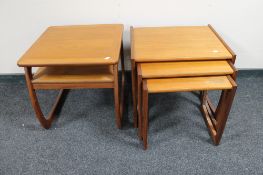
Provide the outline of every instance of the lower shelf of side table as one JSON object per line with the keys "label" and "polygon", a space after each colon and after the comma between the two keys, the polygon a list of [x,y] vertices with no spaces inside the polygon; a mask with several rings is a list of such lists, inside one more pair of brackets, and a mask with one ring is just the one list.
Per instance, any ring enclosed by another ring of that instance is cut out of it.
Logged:
{"label": "lower shelf of side table", "polygon": [[62,66],[52,67],[40,67],[37,71],[33,76],[32,83],[34,89],[70,89],[93,88],[114,88],[114,80],[113,65],[99,66],[68,66],[60,67]]}
{"label": "lower shelf of side table", "polygon": [[113,82],[114,78],[113,73],[113,66],[109,65],[107,66],[81,66],[53,67],[43,67],[39,68],[35,74],[34,74],[32,82],[33,84],[50,83],[80,83],[101,82]]}

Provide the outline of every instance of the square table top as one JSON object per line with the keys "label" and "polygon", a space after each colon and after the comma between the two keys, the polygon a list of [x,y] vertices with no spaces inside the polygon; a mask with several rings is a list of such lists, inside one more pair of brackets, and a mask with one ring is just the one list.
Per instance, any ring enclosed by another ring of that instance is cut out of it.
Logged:
{"label": "square table top", "polygon": [[209,60],[228,59],[232,59],[233,57],[229,51],[222,42],[212,29],[208,26],[179,26],[177,27],[147,27],[135,28],[131,31],[132,33],[131,39],[132,45],[132,58],[137,62],[143,62],[166,61],[174,61],[197,60]]}
{"label": "square table top", "polygon": [[30,66],[34,67],[49,66],[81,65],[111,64],[116,64],[118,61],[121,47],[123,28],[123,24],[102,24],[98,25],[84,25],[62,26],[52,26],[47,29],[31,47],[20,59],[17,64],[22,67]]}

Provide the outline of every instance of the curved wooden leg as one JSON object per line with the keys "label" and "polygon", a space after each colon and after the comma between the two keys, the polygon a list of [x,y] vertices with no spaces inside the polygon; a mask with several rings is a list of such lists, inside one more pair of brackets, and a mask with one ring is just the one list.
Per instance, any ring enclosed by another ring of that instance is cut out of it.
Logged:
{"label": "curved wooden leg", "polygon": [[221,94],[219,102],[217,107],[216,110],[212,107],[211,102],[209,98],[206,98],[203,103],[202,101],[201,109],[202,113],[203,113],[204,119],[209,130],[213,141],[215,145],[218,145],[220,142],[225,126],[227,120],[233,101],[237,87],[236,83],[229,76],[230,81],[232,84],[233,88],[228,90],[223,90]]}
{"label": "curved wooden leg", "polygon": [[219,108],[219,110],[217,110],[216,117],[217,123],[216,127],[217,133],[215,140],[215,144],[218,145],[220,142],[222,135],[224,131],[225,125],[232,105],[236,90],[236,87],[235,87],[231,90],[225,91],[224,93],[226,94],[224,99],[223,99],[225,102],[226,103],[221,105],[223,106],[218,106]]}
{"label": "curved wooden leg", "polygon": [[26,81],[30,97],[31,102],[35,112],[36,116],[40,123],[45,129],[49,129],[55,117],[56,112],[63,95],[64,95],[66,91],[64,89],[60,90],[59,94],[50,112],[47,117],[48,118],[45,118],[40,107],[36,93],[31,82],[32,78],[32,73],[31,68],[26,67],[25,69],[25,73]]}
{"label": "curved wooden leg", "polygon": [[144,149],[146,150],[148,147],[148,92],[147,85],[146,81],[143,81],[143,89],[142,100],[143,118],[142,133]]}

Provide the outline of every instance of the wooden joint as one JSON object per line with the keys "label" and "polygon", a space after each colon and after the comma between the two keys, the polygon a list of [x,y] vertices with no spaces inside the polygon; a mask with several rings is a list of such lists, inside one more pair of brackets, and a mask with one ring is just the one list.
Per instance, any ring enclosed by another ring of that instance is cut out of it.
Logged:
{"label": "wooden joint", "polygon": [[232,77],[228,75],[227,77],[231,84],[232,84],[233,88],[236,88],[237,86],[236,82],[234,81]]}

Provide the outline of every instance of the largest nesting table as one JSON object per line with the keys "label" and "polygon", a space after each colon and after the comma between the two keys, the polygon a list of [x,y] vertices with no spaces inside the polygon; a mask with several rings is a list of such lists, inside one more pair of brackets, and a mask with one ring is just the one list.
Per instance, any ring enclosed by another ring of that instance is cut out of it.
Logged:
{"label": "largest nesting table", "polygon": [[[108,25],[92,25],[70,26],[53,26],[48,28],[22,57],[18,62],[19,67],[24,67],[26,80],[31,102],[37,118],[42,126],[47,129],[50,127],[62,98],[63,94],[69,89],[94,88],[110,88],[114,89],[114,99],[116,119],[116,124],[119,129],[121,127],[121,123],[123,107],[124,81],[124,62],[122,42],[123,25],[119,24],[110,24]],[[41,110],[35,90],[39,89],[59,89],[60,92],[50,112],[46,118]],[[120,56],[121,57],[122,77],[122,84],[121,95],[120,95],[118,79],[118,66]],[[35,74],[32,73],[32,67],[40,67]]]}
{"label": "largest nesting table", "polygon": [[[200,96],[201,104],[201,110],[211,135],[213,142],[217,145],[219,144],[232,103],[237,86],[235,82],[237,71],[234,66],[236,55],[217,33],[210,24],[207,26],[188,26],[166,27],[145,27],[135,28],[131,27],[131,54],[132,76],[133,106],[134,126],[139,128],[139,137],[143,140],[145,150],[147,146],[148,110],[148,93],[163,93],[172,92],[193,91],[197,90],[201,92]],[[217,108],[215,108],[208,96],[207,90],[222,90],[220,100]]]}

